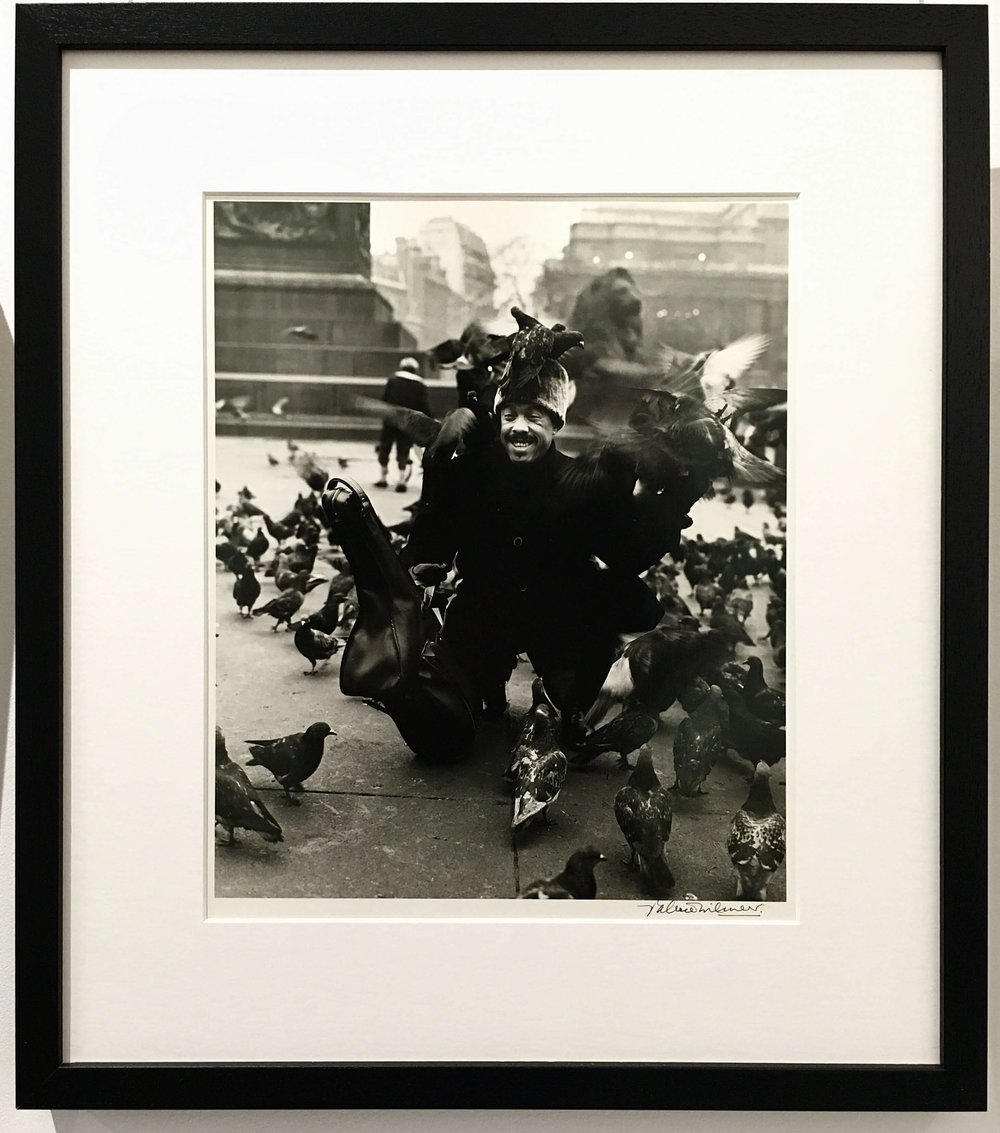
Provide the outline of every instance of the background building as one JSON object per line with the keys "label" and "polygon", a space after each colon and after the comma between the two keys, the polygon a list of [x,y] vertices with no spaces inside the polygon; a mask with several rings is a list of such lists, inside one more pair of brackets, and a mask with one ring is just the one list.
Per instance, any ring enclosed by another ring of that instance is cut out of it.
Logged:
{"label": "background building", "polygon": [[786,204],[685,202],[676,204],[608,205],[584,210],[579,222],[573,224],[562,257],[545,261],[534,294],[534,307],[548,316],[570,322],[578,295],[592,279],[618,266],[628,269],[642,302],[644,352],[652,359],[659,344],[666,343],[691,353],[724,344],[743,334],[761,332],[773,340],[765,359],[769,381],[783,386],[787,376],[788,209]]}

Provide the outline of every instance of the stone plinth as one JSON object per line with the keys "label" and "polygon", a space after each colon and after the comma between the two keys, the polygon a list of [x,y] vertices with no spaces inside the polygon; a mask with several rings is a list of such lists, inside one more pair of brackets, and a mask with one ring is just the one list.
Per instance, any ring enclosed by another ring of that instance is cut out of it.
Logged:
{"label": "stone plinth", "polygon": [[372,285],[368,203],[259,202],[218,202],[214,210],[216,367],[217,371],[313,376],[384,377],[393,372],[401,354],[416,352],[415,338],[395,320],[391,306]]}

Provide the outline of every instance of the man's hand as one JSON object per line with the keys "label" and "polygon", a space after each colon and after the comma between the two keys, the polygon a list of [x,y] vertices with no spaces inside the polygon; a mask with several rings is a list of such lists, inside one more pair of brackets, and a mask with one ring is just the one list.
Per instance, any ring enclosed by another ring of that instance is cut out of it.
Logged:
{"label": "man's hand", "polygon": [[411,578],[419,585],[425,587],[435,585],[443,581],[448,573],[448,568],[445,564],[427,563],[422,563],[414,566],[410,569]]}

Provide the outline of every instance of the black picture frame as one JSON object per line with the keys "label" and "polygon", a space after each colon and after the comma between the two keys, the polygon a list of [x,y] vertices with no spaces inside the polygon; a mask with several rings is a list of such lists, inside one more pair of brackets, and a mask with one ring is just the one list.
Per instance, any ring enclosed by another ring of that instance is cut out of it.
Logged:
{"label": "black picture frame", "polygon": [[[795,1110],[982,1110],[986,1103],[987,682],[988,392],[988,267],[987,10],[985,6],[761,5],[577,5],[571,13],[557,5],[194,4],[19,5],[16,20],[16,541],[33,552],[17,562],[17,741],[32,770],[17,779],[17,1105],[22,1108],[478,1108],[721,1108]],[[937,1065],[802,1065],[421,1063],[71,1064],[63,1060],[63,927],[62,752],[58,741],[38,743],[38,719],[47,716],[49,737],[61,735],[64,691],[63,621],[52,595],[63,593],[61,316],[62,52],[92,49],[590,51],[930,51],[940,53],[943,71],[944,303],[941,632],[941,1062]]]}

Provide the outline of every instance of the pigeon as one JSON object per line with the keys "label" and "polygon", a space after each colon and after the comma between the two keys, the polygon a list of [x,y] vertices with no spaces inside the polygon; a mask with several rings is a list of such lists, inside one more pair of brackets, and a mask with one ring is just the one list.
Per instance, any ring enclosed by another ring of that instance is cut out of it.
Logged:
{"label": "pigeon", "polygon": [[247,545],[245,552],[247,556],[257,562],[268,549],[270,545],[263,528],[260,528]]}
{"label": "pigeon", "polygon": [[768,882],[785,857],[786,819],[776,810],[769,784],[770,769],[765,761],[757,763],[747,799],[731,821],[726,844],[726,848],[737,874],[736,897],[757,901],[765,901]]}
{"label": "pigeon", "polygon": [[263,513],[262,518],[269,535],[280,543],[289,538],[294,534],[294,527],[272,520],[268,513]]}
{"label": "pigeon", "polygon": [[267,458],[269,466],[274,467],[280,463],[278,459],[273,456],[272,454],[268,453]]}
{"label": "pigeon", "polygon": [[324,743],[327,736],[336,734],[326,722],[317,722],[310,725],[305,731],[276,739],[264,740],[245,740],[253,757],[247,761],[247,766],[265,766],[283,788],[288,803],[299,806],[299,800],[292,797],[290,791],[303,792],[303,784],[317,769],[324,753]]}
{"label": "pigeon", "polygon": [[726,607],[739,622],[744,625],[753,612],[753,597],[751,591],[745,587],[734,587],[727,595],[725,601]]}
{"label": "pigeon", "polygon": [[701,581],[694,586],[694,596],[700,608],[700,612],[704,614],[707,609],[711,609],[722,594],[721,587],[713,581]]}
{"label": "pigeon", "polygon": [[221,415],[233,416],[239,420],[247,420],[248,416],[244,409],[249,402],[249,396],[240,396],[233,398],[225,398],[215,401],[215,411]]}
{"label": "pigeon", "polygon": [[752,646],[754,643],[747,633],[741,621],[727,609],[725,599],[720,595],[713,603],[709,624],[711,629],[726,633],[732,642]]}
{"label": "pigeon", "polygon": [[217,541],[215,548],[215,554],[216,560],[228,569],[229,564],[232,559],[238,552],[238,549],[228,537]]}
{"label": "pigeon", "polygon": [[552,878],[534,881],[519,895],[519,899],[595,899],[597,890],[594,868],[596,864],[607,860],[603,853],[593,847],[587,847],[575,851],[568,860],[563,870]]}
{"label": "pigeon", "polygon": [[426,458],[449,457],[457,450],[460,443],[466,443],[481,426],[480,418],[469,407],[461,407],[450,411],[441,422],[417,410],[360,396],[355,399],[355,408],[368,415],[378,417],[407,435],[416,446],[426,449]]}
{"label": "pigeon", "polygon": [[305,671],[305,675],[315,675],[317,661],[327,661],[339,651],[340,639],[317,628],[319,622],[314,615],[299,622],[294,635],[294,643],[300,654],[310,661],[312,669]]}
{"label": "pigeon", "polygon": [[786,735],[784,729],[760,719],[749,710],[742,695],[730,687],[723,687],[722,691],[729,708],[729,742],[742,758],[755,765],[762,761],[772,766],[786,756]]}
{"label": "pigeon", "polygon": [[319,336],[312,328],[305,324],[301,324],[288,327],[282,332],[286,337],[290,337],[305,341],[313,342],[317,340]]}
{"label": "pigeon", "polygon": [[283,842],[281,827],[267,809],[243,769],[229,758],[222,729],[216,726],[215,781],[215,821],[228,831],[229,839],[227,845],[236,845],[235,828],[247,829],[258,832],[268,843]]}
{"label": "pigeon", "polygon": [[285,416],[285,406],[290,402],[290,397],[284,396],[280,398],[271,406],[270,411],[273,416]]}
{"label": "pigeon", "polygon": [[292,617],[301,606],[304,600],[304,595],[302,591],[292,589],[283,591],[276,597],[263,606],[253,610],[253,617],[258,617],[266,614],[276,620],[271,632],[277,632],[278,627],[283,623],[288,626]]}
{"label": "pigeon", "polygon": [[681,691],[689,685],[694,677],[712,670],[729,658],[732,646],[725,633],[715,630],[700,630],[693,618],[681,618],[669,623],[666,618],[658,626],[634,639],[625,646],[619,658],[613,663],[598,695],[585,717],[585,723],[596,727],[615,703],[627,703],[657,715],[670,707]]}
{"label": "pigeon", "polygon": [[652,762],[652,752],[647,744],[640,749],[637,764],[626,785],[619,790],[614,801],[615,817],[630,849],[630,865],[636,865],[650,895],[658,899],[664,898],[676,883],[664,853],[672,828],[672,806],[668,790],[662,787]]}
{"label": "pigeon", "polygon": [[743,680],[743,694],[745,703],[752,713],[762,720],[779,725],[785,724],[786,717],[785,698],[781,693],[766,684],[763,674],[763,664],[757,655],[749,655],[745,662],[747,673]]}
{"label": "pigeon", "polygon": [[571,765],[580,766],[589,763],[601,752],[616,752],[619,756],[619,769],[631,768],[628,755],[650,741],[658,730],[658,719],[653,715],[639,710],[623,711],[623,712],[608,723],[587,735],[578,749],[570,758]]}
{"label": "pigeon", "polygon": [[584,346],[583,336],[576,332],[569,331],[561,324],[555,324],[551,329],[515,306],[509,311],[519,326],[514,335],[506,365],[501,375],[499,384],[506,387],[508,399],[516,401],[518,392],[538,377],[541,370],[547,362],[555,361],[570,349]]}
{"label": "pigeon", "polygon": [[327,581],[326,576],[313,576],[308,569],[300,572],[296,572],[280,566],[275,572],[275,583],[279,590],[299,590],[304,594],[310,592]]}
{"label": "pigeon", "polygon": [[548,824],[548,808],[557,798],[568,774],[568,760],[559,745],[559,724],[555,710],[545,695],[541,679],[536,678],[532,686],[532,706],[525,718],[508,767],[507,776],[514,784],[514,802],[511,826],[514,831],[539,816]]}
{"label": "pigeon", "polygon": [[236,550],[229,558],[226,564],[226,569],[233,573],[234,575],[241,576],[250,564],[249,560],[243,552]]}
{"label": "pigeon", "polygon": [[245,618],[250,618],[253,606],[259,597],[261,590],[260,584],[255,574],[252,566],[248,564],[241,575],[234,581],[233,592],[233,597],[240,613]]}
{"label": "pigeon", "polygon": [[728,722],[728,707],[719,686],[709,686],[702,678],[696,678],[691,687],[680,695],[680,704],[690,714],[680,724],[674,738],[673,753],[675,780],[673,788],[686,798],[704,794],[703,784],[718,759],[726,750],[726,729]]}

